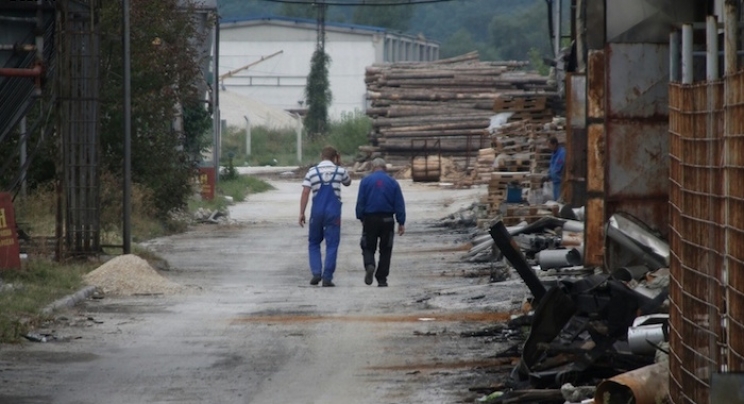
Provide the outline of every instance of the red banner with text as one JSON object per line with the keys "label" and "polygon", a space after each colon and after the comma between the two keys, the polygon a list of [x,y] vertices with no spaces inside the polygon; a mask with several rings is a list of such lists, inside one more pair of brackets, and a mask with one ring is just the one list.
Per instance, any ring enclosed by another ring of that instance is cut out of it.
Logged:
{"label": "red banner with text", "polygon": [[18,240],[11,195],[8,193],[0,193],[0,270],[5,269],[16,269],[21,267],[20,256],[20,250]]}
{"label": "red banner with text", "polygon": [[198,181],[201,187],[201,197],[205,200],[213,200],[215,195],[216,178],[215,173],[215,167],[200,167],[199,170]]}

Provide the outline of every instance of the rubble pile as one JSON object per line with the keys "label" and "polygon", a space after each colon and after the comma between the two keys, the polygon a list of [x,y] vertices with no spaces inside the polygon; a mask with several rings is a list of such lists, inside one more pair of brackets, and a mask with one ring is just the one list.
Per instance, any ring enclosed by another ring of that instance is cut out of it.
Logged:
{"label": "rubble pile", "polygon": [[[442,219],[442,224],[477,227],[471,236],[472,246],[461,259],[471,262],[492,262],[494,273],[507,274],[499,279],[491,275],[491,282],[520,278],[530,292],[529,312],[515,317],[505,326],[482,334],[509,336],[501,341],[512,341],[517,337],[517,343],[500,355],[518,357],[517,364],[508,371],[500,372],[490,387],[477,402],[486,403],[518,403],[595,404],[632,402],[641,404],[662,402],[667,392],[668,367],[666,360],[669,326],[669,306],[668,297],[670,249],[667,243],[636,219],[621,213],[614,214],[606,224],[607,247],[616,250],[624,265],[613,268],[588,268],[583,265],[583,210],[556,204],[538,205],[500,205],[500,217],[484,212],[484,204],[475,204],[468,209]],[[506,222],[503,217],[522,218],[518,221]]]}

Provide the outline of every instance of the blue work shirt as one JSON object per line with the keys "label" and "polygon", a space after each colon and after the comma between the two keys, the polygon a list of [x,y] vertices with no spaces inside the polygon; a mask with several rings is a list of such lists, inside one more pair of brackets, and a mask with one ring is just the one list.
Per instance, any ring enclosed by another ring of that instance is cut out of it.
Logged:
{"label": "blue work shirt", "polygon": [[356,209],[356,215],[357,219],[362,220],[364,215],[373,214],[394,214],[397,222],[401,225],[405,225],[406,216],[405,209],[405,203],[400,186],[397,181],[386,172],[381,170],[376,170],[361,180],[359,187]]}
{"label": "blue work shirt", "polygon": [[564,170],[565,162],[566,151],[564,147],[559,145],[556,150],[552,153],[551,158],[549,169],[549,176],[551,181],[555,184],[560,183],[562,180]]}

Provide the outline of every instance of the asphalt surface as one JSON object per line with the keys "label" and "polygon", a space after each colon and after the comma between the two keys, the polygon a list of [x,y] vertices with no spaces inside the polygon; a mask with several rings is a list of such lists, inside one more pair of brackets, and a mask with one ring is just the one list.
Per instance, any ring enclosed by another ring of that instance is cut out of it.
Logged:
{"label": "asphalt surface", "polygon": [[307,260],[307,230],[298,227],[300,181],[297,177],[273,181],[276,190],[256,195],[231,208],[231,217],[241,225],[227,226],[205,225],[181,235],[154,240],[146,245],[169,261],[171,269],[162,275],[189,288],[179,295],[107,296],[55,311],[55,320],[37,331],[50,335],[49,342],[0,346],[0,404],[262,403],[443,403],[472,402],[476,395],[468,388],[495,382],[487,369],[503,364],[492,355],[504,346],[459,335],[464,331],[478,330],[505,320],[527,294],[519,281],[491,285],[480,269],[460,261],[468,235],[435,225],[438,219],[474,202],[486,189],[454,190],[402,181],[408,212],[407,234],[396,238],[388,289],[365,285],[359,245],[361,226],[353,214],[358,181],[343,191],[342,237],[334,288],[310,287]]}

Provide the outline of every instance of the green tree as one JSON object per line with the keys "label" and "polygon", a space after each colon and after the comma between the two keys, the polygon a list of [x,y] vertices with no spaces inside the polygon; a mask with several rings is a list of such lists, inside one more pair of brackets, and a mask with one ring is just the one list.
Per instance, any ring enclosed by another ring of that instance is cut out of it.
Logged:
{"label": "green tree", "polygon": [[[411,5],[387,6],[380,5],[375,7],[374,3],[390,3],[392,0],[370,0],[366,2],[367,6],[357,6],[354,12],[352,19],[353,23],[372,26],[383,27],[399,31],[407,31],[410,26],[410,20],[413,15],[414,9]],[[394,0],[403,5],[407,0]]]}
{"label": "green tree", "polygon": [[314,19],[317,18],[317,6],[312,3],[305,4],[291,3],[283,3],[278,11],[280,15],[292,18]]}
{"label": "green tree", "polygon": [[489,26],[492,42],[500,57],[506,60],[528,60],[530,50],[535,48],[535,52],[550,56],[551,50],[547,22],[547,13],[545,4],[541,2],[535,4],[529,9],[516,14],[496,15],[492,20]]}
{"label": "green tree", "polygon": [[[192,1],[170,0],[132,0],[131,6],[131,33],[132,139],[132,179],[152,191],[152,204],[162,213],[184,206],[191,193],[191,183],[196,165],[195,154],[203,144],[205,112],[193,107],[201,101],[196,89],[196,83],[203,79],[199,63],[202,56],[199,51],[203,38],[195,23]],[[122,145],[123,110],[121,101],[122,87],[121,9],[119,1],[104,1],[101,13],[102,51],[101,68],[103,84],[101,94],[101,144],[103,169],[116,175],[121,175],[123,154]],[[172,126],[178,104],[184,105],[184,136],[173,131]]]}
{"label": "green tree", "polygon": [[311,137],[316,137],[325,133],[328,122],[328,108],[332,100],[332,94],[330,90],[329,74],[329,67],[331,60],[328,54],[325,53],[324,49],[319,47],[314,53],[311,60],[311,68],[307,80],[307,84],[305,90],[306,103],[308,107],[308,111],[304,121],[305,127]]}

